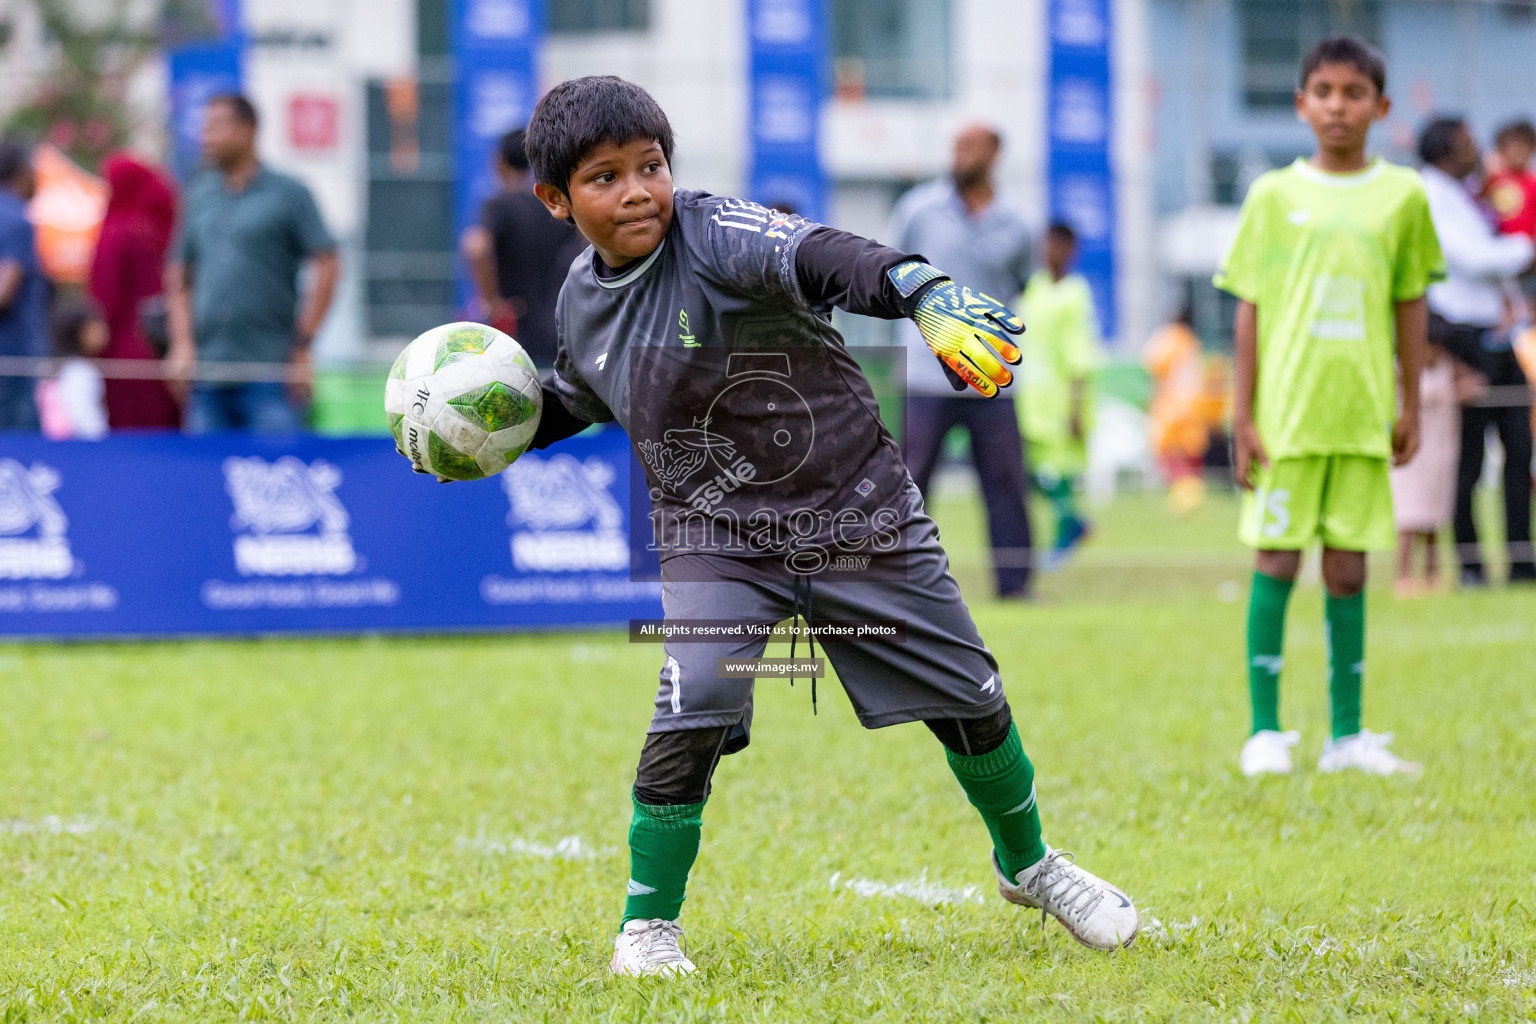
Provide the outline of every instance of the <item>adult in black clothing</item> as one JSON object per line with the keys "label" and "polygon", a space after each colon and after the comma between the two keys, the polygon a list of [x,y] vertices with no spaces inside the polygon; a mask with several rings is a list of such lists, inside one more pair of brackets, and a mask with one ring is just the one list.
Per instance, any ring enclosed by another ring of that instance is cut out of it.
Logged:
{"label": "adult in black clothing", "polygon": [[1487,432],[1495,428],[1504,452],[1504,511],[1510,582],[1536,583],[1530,529],[1532,436],[1527,383],[1510,343],[1510,306],[1513,278],[1530,267],[1533,255],[1532,241],[1520,235],[1496,235],[1464,183],[1483,164],[1476,141],[1461,118],[1443,117],[1431,121],[1420,137],[1421,176],[1446,265],[1446,279],[1429,287],[1430,338],[1498,390],[1494,402],[1475,399],[1463,403],[1454,529],[1463,587],[1487,586],[1473,510],[1475,488],[1482,474]]}
{"label": "adult in black clothing", "polygon": [[466,229],[460,244],[470,269],[489,324],[515,337],[546,377],[553,367],[556,352],[555,303],[571,263],[588,245],[570,222],[554,219],[533,192],[524,145],[524,129],[517,129],[504,135],[496,155],[496,169],[502,190],[483,204],[480,224]]}

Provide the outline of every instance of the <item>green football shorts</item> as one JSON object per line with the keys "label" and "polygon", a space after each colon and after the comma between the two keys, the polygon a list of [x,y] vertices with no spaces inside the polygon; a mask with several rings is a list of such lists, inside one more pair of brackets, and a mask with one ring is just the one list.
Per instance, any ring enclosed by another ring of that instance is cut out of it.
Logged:
{"label": "green football shorts", "polygon": [[1259,549],[1302,550],[1319,538],[1324,546],[1339,550],[1360,551],[1392,549],[1396,536],[1388,459],[1365,456],[1338,454],[1275,459],[1268,469],[1255,468],[1256,489],[1243,495],[1239,537],[1246,544]]}

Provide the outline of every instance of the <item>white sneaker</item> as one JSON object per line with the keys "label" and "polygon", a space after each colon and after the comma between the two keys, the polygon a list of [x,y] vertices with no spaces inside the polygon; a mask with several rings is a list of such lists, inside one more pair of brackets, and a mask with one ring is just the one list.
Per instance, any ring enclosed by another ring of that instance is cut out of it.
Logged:
{"label": "white sneaker", "polygon": [[1128,897],[1124,893],[1076,865],[1071,854],[1048,848],[1044,859],[1017,874],[1016,882],[1010,882],[998,864],[994,850],[992,860],[1000,894],[1009,902],[1042,910],[1042,924],[1045,913],[1056,917],[1077,941],[1093,949],[1109,951],[1130,945],[1137,936],[1139,925],[1137,913]]}
{"label": "white sneaker", "polygon": [[1421,770],[1418,764],[1401,759],[1386,748],[1393,738],[1393,733],[1375,733],[1363,729],[1355,734],[1326,741],[1318,762],[1318,771],[1328,773],[1356,769],[1372,775],[1416,774]]}
{"label": "white sneaker", "polygon": [[678,976],[691,974],[697,969],[682,951],[680,945],[684,929],[675,921],[660,919],[648,920],[632,920],[626,923],[615,941],[615,950],[610,965],[612,974],[631,976]]}
{"label": "white sneaker", "polygon": [[1240,765],[1243,775],[1250,777],[1266,774],[1290,774],[1292,770],[1292,758],[1289,750],[1299,742],[1299,733],[1295,731],[1280,732],[1273,730],[1261,730],[1251,736],[1245,743],[1240,754]]}

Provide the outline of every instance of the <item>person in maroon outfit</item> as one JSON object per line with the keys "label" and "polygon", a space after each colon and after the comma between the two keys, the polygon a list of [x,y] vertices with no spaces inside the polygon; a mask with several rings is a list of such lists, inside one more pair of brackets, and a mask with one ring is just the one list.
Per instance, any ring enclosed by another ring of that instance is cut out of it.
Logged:
{"label": "person in maroon outfit", "polygon": [[[176,199],[172,187],[156,168],[126,154],[110,156],[102,167],[111,191],[90,275],[90,292],[104,310],[110,337],[103,357],[110,359],[154,359],[158,357],[144,329],[140,310],[145,300],[161,293],[164,261],[175,221]],[[115,379],[106,379],[105,399],[110,428],[177,428],[181,412],[165,383],[159,380]]]}

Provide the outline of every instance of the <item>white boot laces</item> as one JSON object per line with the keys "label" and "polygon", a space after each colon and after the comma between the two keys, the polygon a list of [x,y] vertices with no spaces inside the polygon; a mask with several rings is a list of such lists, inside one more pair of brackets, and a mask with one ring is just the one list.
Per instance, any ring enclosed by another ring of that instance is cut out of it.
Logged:
{"label": "white boot laces", "polygon": [[639,954],[647,964],[669,964],[678,963],[686,959],[680,947],[683,930],[677,922],[658,919],[649,922],[641,929],[633,933]]}
{"label": "white boot laces", "polygon": [[1042,925],[1049,908],[1054,905],[1061,913],[1079,921],[1092,912],[1105,896],[1104,890],[1092,882],[1083,872],[1071,870],[1075,859],[1072,853],[1064,851],[1048,851],[1038,870],[1031,875],[1022,887],[1025,894],[1042,900]]}

